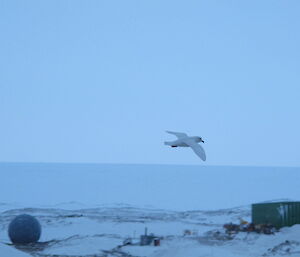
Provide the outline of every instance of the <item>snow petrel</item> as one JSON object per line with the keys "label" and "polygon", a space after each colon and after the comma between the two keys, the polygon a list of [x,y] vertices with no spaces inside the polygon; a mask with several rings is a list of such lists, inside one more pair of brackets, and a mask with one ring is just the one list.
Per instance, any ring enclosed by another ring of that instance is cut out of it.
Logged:
{"label": "snow petrel", "polygon": [[197,136],[191,136],[191,137],[184,133],[178,132],[166,131],[167,133],[175,135],[177,138],[178,139],[174,141],[164,142],[164,144],[173,147],[191,147],[194,152],[204,161],[206,160],[206,155],[204,150],[200,144],[197,143],[201,142],[204,143],[204,142],[201,137]]}

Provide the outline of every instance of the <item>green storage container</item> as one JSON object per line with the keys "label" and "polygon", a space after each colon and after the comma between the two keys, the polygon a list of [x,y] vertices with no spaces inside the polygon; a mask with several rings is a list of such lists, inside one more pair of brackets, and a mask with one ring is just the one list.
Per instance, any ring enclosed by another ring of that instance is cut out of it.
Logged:
{"label": "green storage container", "polygon": [[287,226],[291,226],[295,224],[300,224],[300,202],[272,202],[270,203],[264,203],[252,204],[252,222],[255,224],[270,224],[274,226],[278,229]]}

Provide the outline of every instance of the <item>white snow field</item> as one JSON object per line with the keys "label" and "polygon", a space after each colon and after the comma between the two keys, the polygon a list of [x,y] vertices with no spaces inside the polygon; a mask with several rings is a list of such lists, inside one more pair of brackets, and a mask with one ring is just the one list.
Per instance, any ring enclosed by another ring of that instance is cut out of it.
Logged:
{"label": "white snow field", "polygon": [[17,250],[4,244],[0,244],[0,249],[1,257],[3,256],[4,257],[30,257],[30,255],[23,252]]}
{"label": "white snow field", "polygon": [[[94,164],[50,164],[0,163],[1,180],[0,198],[0,256],[7,257],[29,256],[58,257],[179,257],[284,256],[300,256],[300,225],[282,229],[274,235],[265,235],[240,233],[233,238],[223,236],[223,224],[230,222],[238,223],[240,218],[251,221],[250,203],[281,199],[299,200],[300,190],[300,168],[242,167],[177,166],[167,165],[126,165]],[[42,226],[42,235],[39,243],[16,249],[10,243],[7,233],[8,224],[16,215],[25,213],[31,214],[39,220]],[[152,233],[163,238],[159,247],[134,245],[119,247],[127,237],[132,237],[134,242],[138,242],[140,235],[144,233],[145,226]],[[183,230],[195,231],[193,235],[183,236]],[[216,234],[220,230],[220,235]]]}

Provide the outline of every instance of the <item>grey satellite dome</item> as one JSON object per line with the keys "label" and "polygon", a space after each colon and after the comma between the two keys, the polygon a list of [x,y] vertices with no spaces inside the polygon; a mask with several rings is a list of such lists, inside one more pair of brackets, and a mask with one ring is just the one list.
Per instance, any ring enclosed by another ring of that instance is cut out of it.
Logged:
{"label": "grey satellite dome", "polygon": [[13,219],[9,225],[8,232],[11,241],[15,244],[23,244],[34,243],[38,241],[40,237],[41,233],[41,226],[37,219],[31,215],[23,214],[19,215]]}

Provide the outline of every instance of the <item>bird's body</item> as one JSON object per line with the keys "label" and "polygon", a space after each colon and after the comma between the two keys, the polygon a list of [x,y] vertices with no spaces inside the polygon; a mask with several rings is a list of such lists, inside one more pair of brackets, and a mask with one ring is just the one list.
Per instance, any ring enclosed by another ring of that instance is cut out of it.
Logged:
{"label": "bird's body", "polygon": [[175,135],[178,138],[176,139],[178,140],[165,142],[165,145],[168,145],[172,147],[191,147],[194,152],[204,161],[206,160],[206,155],[204,149],[197,143],[203,142],[204,144],[204,142],[201,137],[195,136],[189,137],[187,134],[179,132],[166,131],[167,133]]}
{"label": "bird's body", "polygon": [[[173,147],[191,147],[185,142],[183,141],[185,140],[180,139],[176,139],[178,140],[167,142],[164,143],[167,145],[169,145]],[[202,142],[200,138],[195,136],[196,137],[187,137],[190,139],[196,142],[197,143]]]}

